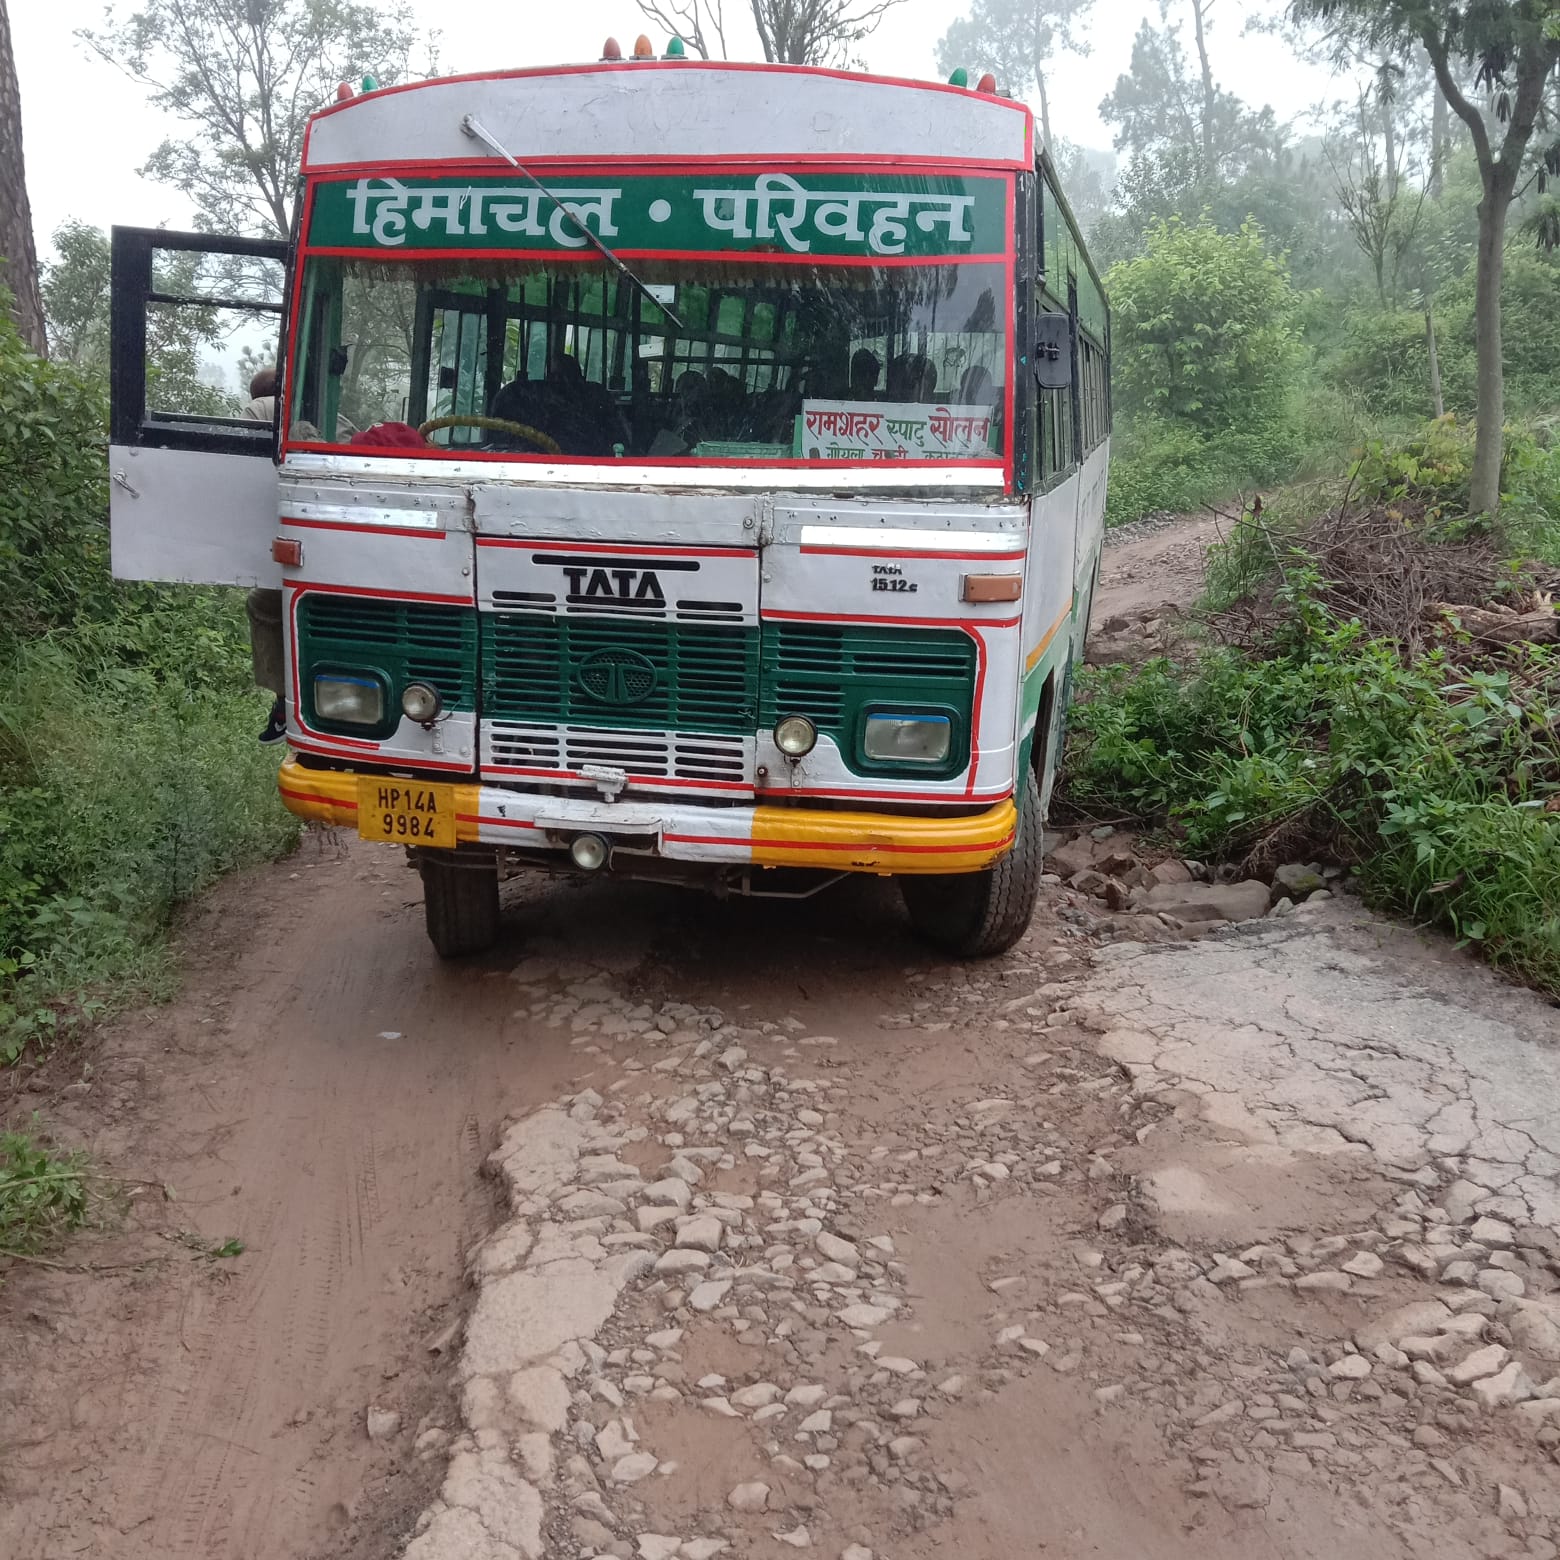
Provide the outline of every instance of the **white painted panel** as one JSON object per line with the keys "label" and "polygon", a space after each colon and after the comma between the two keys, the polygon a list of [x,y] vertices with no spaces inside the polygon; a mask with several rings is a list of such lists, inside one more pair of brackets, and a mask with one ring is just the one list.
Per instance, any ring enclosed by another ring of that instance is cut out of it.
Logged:
{"label": "white painted panel", "polygon": [[1110,446],[1108,440],[1093,451],[1084,464],[1081,474],[1074,565],[1074,574],[1080,594],[1086,592],[1092,579],[1102,543],[1105,523],[1105,510],[1110,460]]}
{"label": "white painted panel", "polygon": [[[1043,644],[1045,637],[1072,608],[1074,591],[1074,567],[1079,480],[1076,474],[1034,499],[1030,551],[1025,588],[1023,641],[1026,658]],[[1065,625],[1056,632],[1066,633]]]}
{"label": "white painted panel", "polygon": [[637,544],[647,546],[687,545],[743,547],[756,545],[764,502],[762,496],[692,492],[672,493],[509,485],[493,481],[491,468],[471,490],[475,529],[482,536]]}
{"label": "white painted panel", "polygon": [[110,447],[112,572],[116,578],[194,584],[277,586],[281,573],[269,550],[277,531],[278,482],[276,468],[268,457],[114,445]]}
{"label": "white painted panel", "polygon": [[925,156],[962,162],[1028,165],[1032,158],[1029,111],[1015,101],[923,86],[780,67],[759,69],[690,62],[674,67],[617,65],[574,71],[432,81],[410,89],[373,94],[325,110],[312,121],[305,157],[305,170],[384,163],[480,159],[480,146],[460,130],[463,116],[472,115],[518,158],[726,157]]}
{"label": "white painted panel", "polygon": [[888,554],[910,550],[933,550],[954,552],[987,558],[1022,558],[1024,547],[1023,535],[1010,532],[955,531],[929,536],[925,530],[886,527],[804,525],[799,533],[802,550],[859,551]]}

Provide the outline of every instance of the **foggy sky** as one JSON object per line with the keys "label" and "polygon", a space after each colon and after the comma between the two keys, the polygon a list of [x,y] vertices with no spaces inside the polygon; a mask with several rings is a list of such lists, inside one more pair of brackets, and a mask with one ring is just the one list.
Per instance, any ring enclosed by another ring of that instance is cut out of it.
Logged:
{"label": "foggy sky", "polygon": [[[179,133],[178,125],[147,106],[142,89],[88,51],[72,36],[77,28],[101,24],[102,0],[12,0],[9,8],[19,73],[28,182],[40,256],[49,252],[49,235],[69,216],[106,228],[112,224],[189,226],[192,210],[179,192],[141,179],[135,171],[164,136]],[[596,59],[609,32],[628,46],[645,23],[631,0],[576,0],[563,7],[540,0],[412,0],[414,13],[439,35],[439,63],[444,73]],[[1090,54],[1056,60],[1050,73],[1053,133],[1084,145],[1107,147],[1111,136],[1098,117],[1098,105],[1128,63],[1133,35],[1143,17],[1158,14],[1158,0],[1097,0]],[[1285,119],[1301,113],[1316,99],[1336,93],[1325,72],[1298,64],[1282,40],[1244,34],[1242,21],[1253,0],[1226,0],[1216,11],[1210,47],[1220,84],[1258,106],[1269,101]],[[934,44],[961,7],[932,0],[904,0],[863,47],[867,66],[883,74],[940,80],[934,68]],[[733,58],[760,58],[749,20],[746,32],[729,40]],[[728,12],[747,13],[742,0],[727,0]],[[1189,10],[1183,0],[1172,0],[1172,13]],[[970,60],[972,77],[982,65]]]}

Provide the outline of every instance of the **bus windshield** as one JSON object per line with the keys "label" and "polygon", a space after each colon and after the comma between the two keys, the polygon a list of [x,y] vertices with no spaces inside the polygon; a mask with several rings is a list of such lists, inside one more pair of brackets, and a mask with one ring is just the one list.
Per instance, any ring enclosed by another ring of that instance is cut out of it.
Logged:
{"label": "bus windshield", "polygon": [[[981,174],[716,172],[606,178],[598,171],[551,174],[545,190],[506,177],[322,180],[311,189],[303,276],[296,302],[287,445],[334,449],[383,424],[397,424],[401,455],[648,462],[764,461],[1001,464],[1007,454],[1006,403],[1013,298],[1010,181]],[[637,287],[587,242],[587,227],[644,285]]]}

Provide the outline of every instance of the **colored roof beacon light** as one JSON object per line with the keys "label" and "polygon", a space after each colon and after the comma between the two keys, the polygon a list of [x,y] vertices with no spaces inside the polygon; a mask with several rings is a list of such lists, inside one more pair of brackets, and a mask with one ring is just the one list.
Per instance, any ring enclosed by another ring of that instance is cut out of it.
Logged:
{"label": "colored roof beacon light", "polygon": [[669,40],[664,58],[669,59],[686,59],[686,48],[680,36],[674,35]]}
{"label": "colored roof beacon light", "polygon": [[608,37],[604,44],[601,59],[605,61],[622,61],[622,51],[621,46],[615,37]]}
{"label": "colored roof beacon light", "polygon": [[365,74],[362,80],[361,89],[365,94],[379,90],[379,83],[376,77],[371,74]]}
{"label": "colored roof beacon light", "polygon": [[341,102],[347,101],[354,97],[355,93],[350,83],[344,81],[338,84],[336,91],[336,101]]}
{"label": "colored roof beacon light", "polygon": [[642,34],[637,37],[634,45],[633,56],[636,60],[646,60],[654,58],[653,47],[647,35]]}
{"label": "colored roof beacon light", "polygon": [[997,90],[995,74],[988,72],[980,76],[976,89],[979,94],[995,95]]}
{"label": "colored roof beacon light", "polygon": [[955,87],[962,88],[968,88],[968,71],[962,66],[954,69],[948,79],[949,84]]}

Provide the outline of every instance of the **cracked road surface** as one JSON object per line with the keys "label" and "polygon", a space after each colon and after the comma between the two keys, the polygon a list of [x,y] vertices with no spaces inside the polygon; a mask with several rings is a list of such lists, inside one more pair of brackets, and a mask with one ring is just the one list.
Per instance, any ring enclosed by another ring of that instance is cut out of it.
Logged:
{"label": "cracked road surface", "polygon": [[[1555,1009],[1342,899],[1181,944],[1112,944],[1092,901],[1053,887],[1027,940],[1003,961],[951,967],[910,942],[890,890],[868,882],[805,906],[717,903],[664,889],[522,882],[512,889],[505,946],[481,965],[441,969],[423,948],[416,878],[386,852],[312,841],[296,861],[223,885],[189,933],[189,983],[179,1001],[116,1026],[17,1100],[116,1169],[175,1186],[177,1201],[132,1197],[116,1225],[71,1250],[94,1273],[12,1268],[0,1293],[0,1555],[451,1560],[756,1557],[1181,1560],[1556,1556],[1560,1540],[1559,1049]],[[168,1236],[245,1240],[239,1259],[209,1261]]]}

